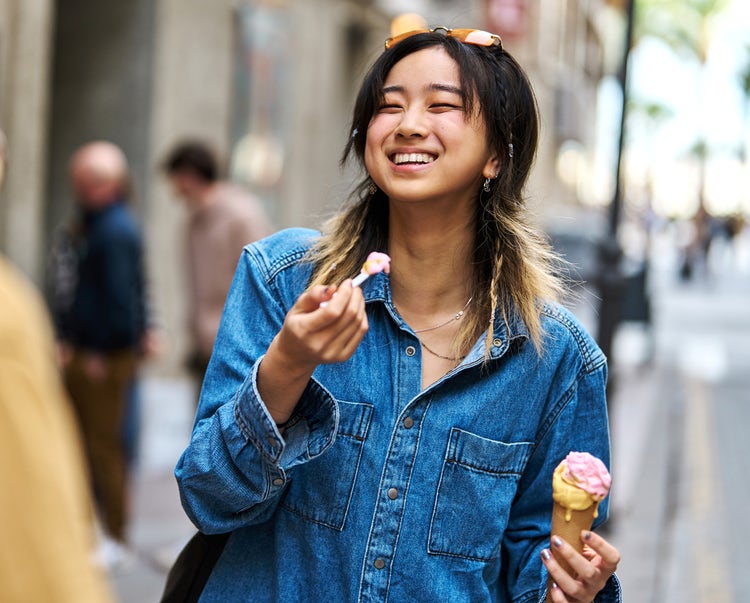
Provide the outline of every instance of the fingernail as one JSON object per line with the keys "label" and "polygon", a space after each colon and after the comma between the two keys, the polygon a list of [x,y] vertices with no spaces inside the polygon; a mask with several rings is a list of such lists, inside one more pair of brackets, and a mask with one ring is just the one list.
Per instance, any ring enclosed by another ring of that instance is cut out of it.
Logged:
{"label": "fingernail", "polygon": [[592,533],[589,531],[584,531],[583,535],[583,539],[586,541],[590,540]]}
{"label": "fingernail", "polygon": [[556,582],[552,582],[551,587],[553,589],[557,589],[559,588]]}
{"label": "fingernail", "polygon": [[552,556],[550,551],[547,549],[543,549],[541,552],[541,556],[543,560],[547,561],[551,559]]}
{"label": "fingernail", "polygon": [[552,537],[552,542],[554,546],[559,547],[557,548],[562,547],[563,543],[563,542],[559,537],[555,536]]}

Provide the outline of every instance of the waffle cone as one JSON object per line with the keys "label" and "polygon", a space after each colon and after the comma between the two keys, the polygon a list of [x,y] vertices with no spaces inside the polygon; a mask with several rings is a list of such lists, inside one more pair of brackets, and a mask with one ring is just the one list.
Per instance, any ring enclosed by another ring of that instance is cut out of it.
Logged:
{"label": "waffle cone", "polygon": [[[580,554],[583,550],[583,543],[580,536],[582,530],[590,530],[592,526],[598,504],[593,503],[588,509],[581,511],[573,510],[569,510],[554,501],[553,506],[551,535],[556,535],[563,539]],[[560,554],[553,545],[550,550],[561,567],[565,569],[570,575],[576,575],[564,558]],[[566,515],[570,512],[570,520],[566,521]]]}

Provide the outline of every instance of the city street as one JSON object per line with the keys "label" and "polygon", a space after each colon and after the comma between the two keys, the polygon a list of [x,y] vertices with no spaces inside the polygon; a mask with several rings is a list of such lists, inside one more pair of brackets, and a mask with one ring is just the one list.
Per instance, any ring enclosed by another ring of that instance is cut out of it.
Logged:
{"label": "city street", "polygon": [[[620,329],[613,345],[612,371],[617,384],[610,402],[612,429],[613,467],[612,512],[606,535],[620,548],[623,559],[619,571],[627,603],[729,603],[742,601],[740,594],[750,591],[750,556],[745,540],[750,531],[750,520],[741,501],[750,499],[750,458],[746,446],[750,413],[750,246],[746,243],[732,255],[720,247],[712,260],[710,274],[698,274],[692,282],[680,282],[676,276],[676,256],[668,248],[655,250],[652,271],[653,330],[627,322]],[[142,453],[134,491],[134,520],[130,533],[136,556],[113,573],[114,585],[122,603],[158,602],[168,565],[193,531],[180,506],[171,468],[187,440],[192,418],[192,390],[185,381],[147,377],[144,382]],[[593,318],[582,309],[584,324]]]}
{"label": "city street", "polygon": [[619,573],[623,581],[627,600],[642,603],[739,603],[750,587],[750,559],[744,538],[750,533],[748,516],[739,508],[750,495],[750,466],[745,445],[750,417],[750,276],[747,263],[747,247],[739,247],[735,256],[713,257],[712,272],[687,283],[677,281],[668,259],[655,267],[653,357],[651,365],[639,362],[644,342],[625,325],[620,334],[619,389],[612,400],[613,486],[611,537],[621,549],[624,558]]}

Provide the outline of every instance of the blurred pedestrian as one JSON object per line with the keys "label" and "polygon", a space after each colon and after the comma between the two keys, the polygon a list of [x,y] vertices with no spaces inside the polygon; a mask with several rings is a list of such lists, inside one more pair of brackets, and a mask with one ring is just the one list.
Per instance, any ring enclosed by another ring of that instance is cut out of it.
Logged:
{"label": "blurred pedestrian", "polygon": [[76,203],[76,215],[68,230],[70,265],[69,301],[55,305],[61,360],[64,368],[65,380],[82,432],[94,490],[105,535],[102,551],[104,563],[115,564],[124,558],[128,512],[128,476],[123,440],[123,423],[144,340],[149,340],[146,319],[142,236],[136,219],[128,207],[128,165],[122,150],[110,142],[96,141],[81,146],[73,155],[69,164],[69,176]]}
{"label": "blurred pedestrian", "polygon": [[[571,450],[588,452],[609,463],[605,356],[573,315],[555,301],[565,290],[554,274],[556,258],[527,215],[524,189],[536,151],[539,123],[534,93],[522,68],[503,47],[499,36],[473,29],[412,31],[391,39],[366,77],[357,97],[345,157],[354,155],[365,172],[350,201],[321,232],[290,228],[247,247],[239,263],[204,384],[192,437],[176,468],[182,503],[191,520],[207,535],[230,534],[203,589],[201,601],[541,601],[551,577],[550,601],[611,603],[622,600],[616,575],[619,551],[594,531],[579,532],[583,555],[551,531],[552,471]],[[352,281],[371,251],[386,252],[393,259],[390,274],[378,273],[358,287]],[[555,560],[550,546],[571,564],[568,572]],[[595,526],[606,520],[607,500],[603,501]]]}
{"label": "blurred pedestrian", "polygon": [[184,202],[190,213],[185,236],[185,253],[189,290],[188,301],[189,307],[188,324],[191,340],[187,365],[200,388],[211,354],[225,302],[243,247],[270,234],[272,226],[259,200],[242,188],[222,180],[221,169],[217,153],[203,141],[186,141],[175,146],[168,154],[163,164],[163,169],[171,184],[175,194]]}
{"label": "blurred pedestrian", "polygon": [[[78,433],[56,364],[54,342],[50,322],[39,293],[0,255],[0,478],[0,530],[4,538],[0,551],[0,600],[4,603],[50,602],[63,603],[102,603],[113,600],[102,573],[92,562],[95,542],[93,503],[88,485]],[[5,138],[0,130],[0,186],[4,177]]]}

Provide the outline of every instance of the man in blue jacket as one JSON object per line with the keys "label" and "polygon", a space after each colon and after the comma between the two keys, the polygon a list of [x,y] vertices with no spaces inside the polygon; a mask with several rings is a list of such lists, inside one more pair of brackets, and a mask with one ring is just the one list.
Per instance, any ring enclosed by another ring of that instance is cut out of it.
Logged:
{"label": "man in blue jacket", "polygon": [[57,313],[61,357],[65,372],[65,381],[79,421],[103,528],[118,548],[125,541],[127,518],[127,472],[121,430],[130,386],[135,378],[140,344],[145,333],[143,247],[140,229],[127,204],[128,167],[123,151],[109,142],[98,141],[84,145],[75,152],[69,164],[70,181],[77,204],[77,215],[69,234],[73,278],[70,284],[69,299]]}

